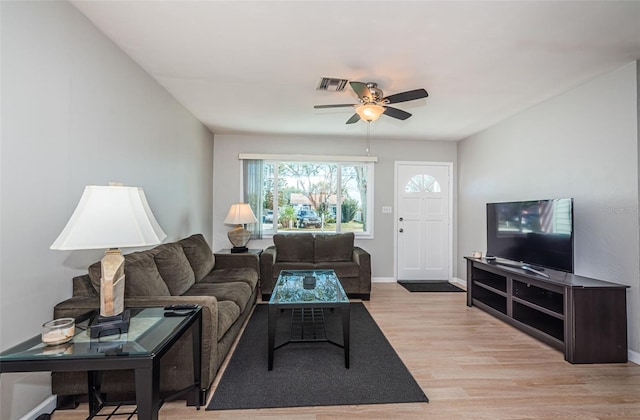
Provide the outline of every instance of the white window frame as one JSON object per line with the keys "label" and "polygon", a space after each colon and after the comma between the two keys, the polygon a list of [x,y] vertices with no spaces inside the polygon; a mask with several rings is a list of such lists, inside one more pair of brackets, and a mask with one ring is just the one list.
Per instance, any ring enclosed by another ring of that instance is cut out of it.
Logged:
{"label": "white window frame", "polygon": [[[263,160],[265,164],[276,164],[274,170],[274,176],[277,176],[278,170],[277,163],[282,162],[296,162],[334,164],[338,165],[339,167],[351,165],[365,165],[367,168],[367,195],[366,199],[367,213],[367,230],[363,232],[354,232],[356,239],[374,239],[374,196],[375,186],[374,165],[377,161],[377,157],[367,156],[340,156],[318,155],[292,155],[270,154],[239,154],[239,160],[248,159]],[[295,231],[277,232],[277,224],[275,229],[270,231],[263,231],[262,238],[272,238],[275,233],[295,234],[304,233]],[[336,218],[337,227],[335,232],[320,232],[326,234],[333,234],[340,233],[341,219],[341,211],[336,211]],[[341,183],[342,170],[338,170],[338,185],[342,184]],[[277,182],[274,182],[274,198],[277,197]],[[273,218],[277,221],[277,209],[273,209]],[[338,202],[341,202],[341,193],[339,190],[338,195]],[[242,180],[241,189],[244,190],[244,180]],[[241,191],[241,196],[243,196],[244,191]]]}

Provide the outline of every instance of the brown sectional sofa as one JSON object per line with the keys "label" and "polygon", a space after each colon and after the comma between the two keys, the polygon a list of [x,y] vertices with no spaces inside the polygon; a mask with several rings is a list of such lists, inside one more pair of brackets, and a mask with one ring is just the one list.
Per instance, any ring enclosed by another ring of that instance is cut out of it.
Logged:
{"label": "brown sectional sofa", "polygon": [[[125,307],[161,307],[176,303],[194,303],[203,306],[201,365],[202,402],[232,344],[256,302],[258,290],[259,262],[257,255],[249,254],[213,254],[204,237],[198,234],[173,243],[162,244],[152,249],[125,255]],[[192,384],[191,333],[189,332],[161,359],[160,392],[166,394],[182,390]],[[76,317],[92,309],[99,308],[100,262],[89,267],[88,274],[73,278],[73,296],[54,307],[54,318]],[[59,396],[59,406],[74,404],[77,396],[87,394],[87,372],[54,372],[52,376],[52,391]],[[132,371],[110,371],[103,374],[101,390],[114,399],[128,397],[134,390],[134,377]]]}
{"label": "brown sectional sofa", "polygon": [[273,236],[274,245],[269,247],[263,251],[260,257],[261,281],[261,291],[263,301],[269,299],[281,270],[333,269],[350,298],[370,299],[371,285],[371,265],[370,254],[361,248],[354,245],[354,233],[327,234],[295,233],[297,234],[277,234]]}

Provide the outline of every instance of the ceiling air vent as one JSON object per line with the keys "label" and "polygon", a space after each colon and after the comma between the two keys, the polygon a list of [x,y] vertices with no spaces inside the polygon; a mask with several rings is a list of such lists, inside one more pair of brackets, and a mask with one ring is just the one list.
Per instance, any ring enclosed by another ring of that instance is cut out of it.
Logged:
{"label": "ceiling air vent", "polygon": [[342,79],[323,77],[318,85],[317,90],[321,91],[340,92],[344,90],[348,82],[348,79]]}

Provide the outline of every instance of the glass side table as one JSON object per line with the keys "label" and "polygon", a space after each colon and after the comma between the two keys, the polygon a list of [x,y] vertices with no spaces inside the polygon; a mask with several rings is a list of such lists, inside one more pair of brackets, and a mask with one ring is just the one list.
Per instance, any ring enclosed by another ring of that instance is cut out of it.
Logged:
{"label": "glass side table", "polygon": [[201,345],[202,307],[187,311],[166,311],[162,308],[129,308],[131,312],[129,333],[91,339],[86,328],[90,319],[76,319],[76,331],[74,337],[67,343],[55,346],[46,346],[42,343],[40,334],[0,353],[0,373],[10,372],[61,371],[88,371],[89,385],[89,418],[96,416],[105,405],[100,394],[100,372],[107,370],[134,369],[135,379],[137,414],[139,419],[158,419],[158,412],[162,403],[159,390],[160,360],[167,352],[187,331],[192,330],[193,348],[193,384],[191,390],[194,394],[194,400],[199,404],[201,361]]}

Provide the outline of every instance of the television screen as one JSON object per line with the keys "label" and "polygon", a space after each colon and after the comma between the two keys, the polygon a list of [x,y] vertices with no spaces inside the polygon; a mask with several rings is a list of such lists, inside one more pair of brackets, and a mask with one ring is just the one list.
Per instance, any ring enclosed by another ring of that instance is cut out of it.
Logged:
{"label": "television screen", "polygon": [[568,272],[573,272],[573,199],[567,198],[515,202],[493,203],[487,203],[487,254],[534,266],[545,267]]}

